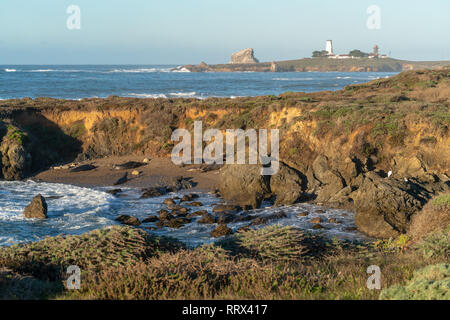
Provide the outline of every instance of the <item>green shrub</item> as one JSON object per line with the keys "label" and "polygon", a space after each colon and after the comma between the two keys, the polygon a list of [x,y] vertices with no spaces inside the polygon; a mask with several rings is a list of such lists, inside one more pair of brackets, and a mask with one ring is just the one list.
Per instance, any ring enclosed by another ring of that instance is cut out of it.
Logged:
{"label": "green shrub", "polygon": [[431,265],[415,272],[413,277],[405,286],[395,285],[387,289],[381,290],[380,299],[387,300],[450,300],[450,264],[446,263],[441,264]]}

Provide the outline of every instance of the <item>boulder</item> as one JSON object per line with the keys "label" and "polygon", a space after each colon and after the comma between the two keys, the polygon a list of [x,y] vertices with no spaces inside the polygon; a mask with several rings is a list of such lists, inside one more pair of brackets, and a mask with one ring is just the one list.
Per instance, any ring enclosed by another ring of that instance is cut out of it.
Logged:
{"label": "boulder", "polygon": [[319,185],[316,191],[317,196],[316,200],[319,202],[325,202],[334,196],[342,189],[345,187],[345,183],[339,173],[331,170],[328,164],[328,160],[324,155],[320,155],[313,161],[312,167],[314,179],[318,181]]}
{"label": "boulder", "polygon": [[217,228],[210,232],[211,237],[215,237],[216,238],[232,234],[232,229],[223,224],[220,224]]}
{"label": "boulder", "polygon": [[359,189],[354,193],[355,210],[356,210],[355,222],[359,230],[370,236],[382,238],[394,237],[401,233],[405,233],[409,230],[410,219],[413,214],[420,210],[427,201],[428,195],[422,188],[417,185],[407,181],[390,178],[382,178],[372,171],[366,174],[363,182]]}
{"label": "boulder", "polygon": [[117,217],[116,220],[117,221],[121,222],[122,224],[134,226],[139,226],[141,223],[138,218],[137,218],[133,216],[125,215],[121,215]]}
{"label": "boulder", "polygon": [[232,165],[225,165],[220,172],[220,182],[219,187],[220,193],[224,199],[242,206],[250,206],[254,208],[259,208],[263,199],[264,199],[267,194],[270,194],[269,180],[267,176],[261,175],[261,168],[259,165],[241,164],[234,164]]}
{"label": "boulder", "polygon": [[300,200],[303,194],[302,187],[305,182],[304,182],[297,171],[293,169],[282,163],[280,165],[278,172],[270,177],[270,187],[272,194],[274,194],[276,198],[275,201],[275,206],[284,205],[290,205],[295,203]]}
{"label": "boulder", "polygon": [[39,194],[33,198],[30,204],[24,209],[23,214],[25,218],[46,219],[47,217],[47,204],[45,199],[43,196]]}
{"label": "boulder", "polygon": [[258,59],[256,59],[254,55],[254,51],[252,48],[248,48],[232,54],[230,64],[252,64],[259,63]]}
{"label": "boulder", "polygon": [[212,224],[216,222],[215,217],[214,217],[209,214],[206,214],[202,216],[197,222],[197,223],[204,224]]}
{"label": "boulder", "polygon": [[148,198],[161,196],[166,194],[167,192],[166,188],[156,187],[152,187],[148,188],[142,189],[142,192],[141,199],[145,199]]}

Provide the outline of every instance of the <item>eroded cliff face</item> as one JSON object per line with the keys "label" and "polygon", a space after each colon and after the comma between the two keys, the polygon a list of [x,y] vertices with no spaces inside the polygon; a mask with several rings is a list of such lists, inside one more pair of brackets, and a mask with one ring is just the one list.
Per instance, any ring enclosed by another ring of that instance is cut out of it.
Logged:
{"label": "eroded cliff face", "polygon": [[[110,97],[106,99],[85,99],[81,101],[69,101],[43,98],[2,101],[0,108],[0,145],[2,177],[9,180],[20,179],[54,164],[73,160],[116,155],[140,154],[149,157],[169,157],[172,149],[171,133],[178,128],[185,128],[193,132],[194,121],[202,120],[203,130],[213,128],[220,129],[280,129],[280,157],[286,167],[283,174],[273,182],[274,193],[283,194],[282,181],[301,186],[301,190],[287,197],[276,199],[277,204],[299,198],[342,207],[360,208],[360,212],[369,213],[358,217],[360,229],[372,235],[394,235],[407,229],[411,212],[421,207],[433,193],[447,191],[449,182],[450,139],[449,134],[450,69],[429,71],[410,71],[388,79],[376,80],[366,84],[349,86],[338,92],[288,93],[277,96],[229,99],[222,98],[196,99],[143,99]],[[383,193],[396,195],[407,202],[389,200],[397,206],[378,207],[372,211],[364,207],[365,203],[372,202],[385,203],[378,196]],[[299,178],[288,177],[293,172],[298,172]],[[373,232],[375,223],[380,229]]]}

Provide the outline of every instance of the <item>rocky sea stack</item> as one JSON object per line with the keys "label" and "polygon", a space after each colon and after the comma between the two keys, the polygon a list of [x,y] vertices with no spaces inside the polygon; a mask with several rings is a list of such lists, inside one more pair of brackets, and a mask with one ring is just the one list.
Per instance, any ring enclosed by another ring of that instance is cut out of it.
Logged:
{"label": "rocky sea stack", "polygon": [[42,195],[38,194],[40,195],[35,196],[31,202],[24,210],[23,214],[25,218],[46,219],[47,217],[47,204],[45,199]]}
{"label": "rocky sea stack", "polygon": [[259,63],[259,60],[255,58],[254,54],[254,50],[252,48],[248,48],[243,50],[242,50],[233,54],[232,55],[231,59],[230,64],[252,64]]}

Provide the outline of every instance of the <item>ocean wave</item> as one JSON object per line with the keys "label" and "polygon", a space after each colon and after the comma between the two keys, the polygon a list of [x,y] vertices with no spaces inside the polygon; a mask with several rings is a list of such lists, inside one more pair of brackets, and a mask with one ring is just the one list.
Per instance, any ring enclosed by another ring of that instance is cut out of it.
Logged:
{"label": "ocean wave", "polygon": [[9,69],[7,68],[3,70],[6,72],[15,72],[18,70],[14,69]]}
{"label": "ocean wave", "polygon": [[160,93],[131,93],[126,96],[132,97],[143,98],[155,98],[153,99],[162,98],[202,98],[196,96],[197,92],[174,92],[172,93],[166,93],[168,94]]}
{"label": "ocean wave", "polygon": [[273,78],[273,80],[280,81],[310,81],[315,79],[313,78]]}

